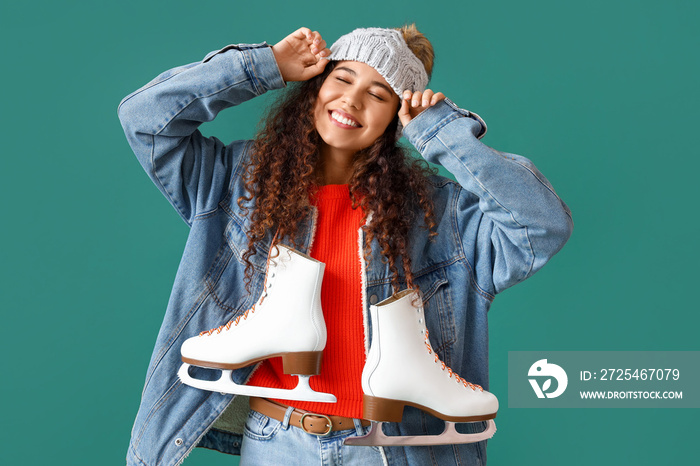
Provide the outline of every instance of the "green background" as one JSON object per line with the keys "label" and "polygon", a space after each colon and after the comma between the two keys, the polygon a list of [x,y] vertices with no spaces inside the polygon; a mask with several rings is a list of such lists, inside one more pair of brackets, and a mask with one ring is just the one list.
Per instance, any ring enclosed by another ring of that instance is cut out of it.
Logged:
{"label": "green background", "polygon": [[[507,397],[507,351],[699,350],[696,300],[698,252],[698,153],[694,136],[698,121],[698,2],[604,1],[424,1],[282,2],[186,1],[56,2],[41,0],[0,6],[2,73],[0,192],[3,204],[0,250],[3,376],[0,386],[2,465],[122,465],[147,366],[188,230],[142,171],[125,140],[115,113],[120,99],[166,69],[201,59],[208,52],[234,42],[276,42],[301,25],[317,29],[330,41],[356,27],[395,26],[414,21],[432,41],[438,54],[432,87],[484,117],[490,128],[485,144],[531,158],[572,209],[576,227],[569,244],[534,278],[500,295],[490,311],[491,390],[501,399],[497,433],[489,444],[490,465],[687,464],[696,462],[696,409],[509,409]],[[224,113],[203,131],[227,141],[251,136],[265,101],[264,97]],[[185,465],[233,465],[234,457],[196,449]]]}

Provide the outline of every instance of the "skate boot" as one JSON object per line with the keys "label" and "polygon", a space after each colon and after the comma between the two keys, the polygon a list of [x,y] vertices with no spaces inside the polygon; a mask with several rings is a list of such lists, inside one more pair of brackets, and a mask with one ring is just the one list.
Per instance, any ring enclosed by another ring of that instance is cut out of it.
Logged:
{"label": "skate boot", "polygon": [[[319,374],[322,352],[326,344],[326,328],[321,306],[321,287],[325,264],[283,245],[276,245],[268,259],[264,290],[258,301],[242,315],[222,326],[202,333],[185,341],[181,348],[183,364],[177,374],[183,383],[204,390],[258,397],[325,402],[337,402],[333,394],[316,392],[309,385],[310,376]],[[231,378],[231,371],[274,357],[281,357],[285,374],[297,375],[299,379],[298,385],[292,390],[235,384]],[[193,378],[189,372],[190,365],[222,370],[221,378],[214,381]]]}
{"label": "skate boot", "polygon": [[[461,378],[441,361],[430,345],[421,299],[414,290],[405,290],[375,305],[370,306],[372,329],[371,345],[362,375],[363,401],[363,418],[373,421],[371,431],[365,436],[346,439],[345,444],[382,446],[405,445],[432,445],[470,443],[487,439],[493,436],[496,430],[494,421],[498,408],[498,400],[494,395]],[[386,436],[382,430],[382,422],[401,422],[405,405],[413,406],[445,421],[445,429],[441,435],[398,436]],[[488,425],[485,431],[473,434],[457,433],[455,422],[487,421]],[[413,302],[420,306],[414,308]]]}

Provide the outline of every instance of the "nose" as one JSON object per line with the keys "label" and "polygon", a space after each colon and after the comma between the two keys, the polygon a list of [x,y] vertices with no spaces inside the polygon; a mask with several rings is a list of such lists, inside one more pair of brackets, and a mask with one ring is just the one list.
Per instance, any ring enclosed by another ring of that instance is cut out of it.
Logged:
{"label": "nose", "polygon": [[348,86],[345,91],[342,98],[343,102],[350,107],[353,107],[360,110],[362,101],[361,99],[360,90],[357,86]]}

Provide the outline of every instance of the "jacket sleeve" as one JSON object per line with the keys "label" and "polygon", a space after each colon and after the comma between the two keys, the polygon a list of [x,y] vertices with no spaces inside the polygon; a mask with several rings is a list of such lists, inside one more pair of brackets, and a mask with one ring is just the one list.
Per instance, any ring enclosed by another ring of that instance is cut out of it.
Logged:
{"label": "jacket sleeve", "polygon": [[242,103],[269,90],[285,86],[270,47],[263,43],[255,45],[231,45],[207,55],[202,61],[172,69],[161,74],[148,84],[124,98],[118,107],[118,114],[129,144],[139,161],[153,181],[189,226],[200,215],[215,210],[226,192],[233,165],[243,146],[241,142],[225,145],[216,138],[205,138],[198,129],[201,123],[213,120],[222,109]]}
{"label": "jacket sleeve", "polygon": [[501,152],[485,145],[479,139],[486,133],[486,126],[478,115],[459,108],[447,99],[417,115],[404,129],[404,134],[427,161],[444,166],[462,187],[456,199],[456,227],[465,256],[472,259],[470,264],[477,283],[482,289],[493,295],[531,276],[562,248],[572,232],[573,224],[570,210],[558,196],[548,181],[527,158],[518,155]]}

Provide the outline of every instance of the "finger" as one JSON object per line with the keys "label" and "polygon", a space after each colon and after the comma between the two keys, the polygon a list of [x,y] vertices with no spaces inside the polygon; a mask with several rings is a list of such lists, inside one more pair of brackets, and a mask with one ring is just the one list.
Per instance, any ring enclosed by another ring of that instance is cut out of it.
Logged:
{"label": "finger", "polygon": [[325,49],[326,49],[326,43],[324,40],[320,39],[315,39],[312,45],[311,50],[313,54],[318,54]]}
{"label": "finger", "polygon": [[326,48],[322,49],[317,55],[317,58],[318,60],[325,59],[330,56],[331,52],[330,49]]}
{"label": "finger", "polygon": [[[407,99],[401,99],[401,106],[399,109],[399,121],[401,121],[401,124],[405,126],[409,123],[413,117],[411,115],[411,101],[410,97]],[[409,94],[410,96],[410,91]]]}
{"label": "finger", "polygon": [[410,114],[410,101],[412,94],[410,91],[404,91],[403,96],[401,100],[401,104],[398,112],[399,116],[409,116]]}
{"label": "finger", "polygon": [[313,54],[317,54],[321,51],[326,48],[326,43],[323,39],[321,35],[318,31],[313,31],[310,36],[311,50]]}
{"label": "finger", "polygon": [[419,106],[421,102],[422,93],[419,91],[417,91],[413,93],[413,94],[411,102],[411,106],[415,108]]}
{"label": "finger", "polygon": [[437,92],[439,93],[434,94],[431,100],[431,106],[437,104],[437,102],[438,102],[445,99],[447,97],[441,92]]}
{"label": "finger", "polygon": [[330,61],[331,60],[324,59],[320,59],[318,63],[316,65],[317,70],[318,68],[318,74],[322,73],[325,68]]}
{"label": "finger", "polygon": [[316,63],[309,66],[308,69],[308,74],[306,79],[309,79],[323,72],[323,71],[329,62],[329,60],[323,58],[325,57],[320,57]]}
{"label": "finger", "polygon": [[423,92],[421,106],[423,107],[427,107],[430,103],[433,96],[434,95],[432,90],[431,89],[427,89]]}
{"label": "finger", "polygon": [[299,39],[303,39],[308,38],[311,33],[310,29],[306,27],[302,27],[297,30],[293,32],[293,33],[289,35],[295,38]]}

